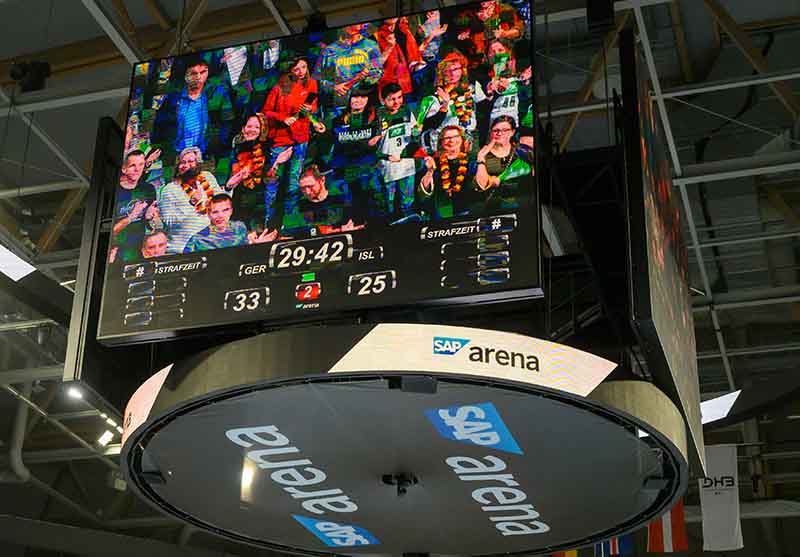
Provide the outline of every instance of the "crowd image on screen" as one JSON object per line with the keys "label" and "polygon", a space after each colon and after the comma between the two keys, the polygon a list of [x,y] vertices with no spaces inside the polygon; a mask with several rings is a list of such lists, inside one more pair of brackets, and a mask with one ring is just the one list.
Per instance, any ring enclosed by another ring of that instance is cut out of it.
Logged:
{"label": "crowd image on screen", "polygon": [[530,191],[533,168],[534,119],[529,2],[486,1],[316,33],[264,41],[137,64],[134,70],[123,162],[117,188],[110,257],[125,262],[154,257],[398,225],[477,217],[517,208]]}

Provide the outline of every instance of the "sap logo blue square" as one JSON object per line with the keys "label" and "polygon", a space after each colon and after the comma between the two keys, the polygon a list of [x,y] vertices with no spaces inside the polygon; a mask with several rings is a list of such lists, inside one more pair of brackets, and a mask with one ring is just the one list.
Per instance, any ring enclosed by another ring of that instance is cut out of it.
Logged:
{"label": "sap logo blue square", "polygon": [[370,545],[377,545],[381,542],[365,529],[358,526],[337,523],[324,520],[319,520],[299,515],[292,515],[292,517],[313,534],[328,547],[352,547]]}
{"label": "sap logo blue square", "polygon": [[425,415],[443,438],[520,455],[523,453],[513,436],[503,421],[494,405],[490,402],[426,410]]}
{"label": "sap logo blue square", "polygon": [[433,338],[433,353],[441,355],[454,355],[462,348],[467,345],[470,341],[469,339],[446,337],[437,337],[439,336]]}

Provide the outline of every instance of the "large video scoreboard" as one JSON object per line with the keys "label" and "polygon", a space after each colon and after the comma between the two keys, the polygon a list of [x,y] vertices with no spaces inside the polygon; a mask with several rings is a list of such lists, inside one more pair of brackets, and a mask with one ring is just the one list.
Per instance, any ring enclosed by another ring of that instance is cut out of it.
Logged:
{"label": "large video scoreboard", "polygon": [[351,310],[444,303],[483,303],[540,296],[539,223],[534,154],[535,118],[530,5],[526,2],[481,2],[333,29],[140,63],[134,66],[123,161],[116,195],[98,338],[109,345],[160,339],[237,323],[313,320]]}

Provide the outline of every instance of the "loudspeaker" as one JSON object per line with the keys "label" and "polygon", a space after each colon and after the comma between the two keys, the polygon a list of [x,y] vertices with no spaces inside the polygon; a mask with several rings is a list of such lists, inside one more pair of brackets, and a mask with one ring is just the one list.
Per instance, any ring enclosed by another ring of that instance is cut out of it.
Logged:
{"label": "loudspeaker", "polygon": [[586,12],[588,28],[590,32],[604,32],[611,28],[614,24],[614,0],[586,0]]}

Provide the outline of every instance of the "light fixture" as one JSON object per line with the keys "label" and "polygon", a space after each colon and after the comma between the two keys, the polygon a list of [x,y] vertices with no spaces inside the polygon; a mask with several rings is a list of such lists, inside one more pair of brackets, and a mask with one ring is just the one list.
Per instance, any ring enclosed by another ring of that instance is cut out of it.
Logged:
{"label": "light fixture", "polygon": [[12,280],[16,282],[35,271],[35,267],[31,265],[4,246],[0,245],[0,272]]}
{"label": "light fixture", "polygon": [[72,386],[74,387],[69,387],[67,390],[67,395],[71,398],[81,400],[79,399],[83,399],[83,394],[80,389],[77,389],[79,388]]}
{"label": "light fixture", "polygon": [[108,418],[108,415],[105,413],[100,413],[99,415],[101,419],[105,419],[104,420]]}
{"label": "light fixture", "polygon": [[118,432],[118,433],[122,434],[123,432],[123,428],[119,426],[117,426],[116,429]]}
{"label": "light fixture", "polygon": [[113,432],[106,430],[100,437],[97,441],[98,444],[104,447],[108,445],[113,438],[114,436]]}
{"label": "light fixture", "polygon": [[111,418],[107,418],[106,421],[106,423],[112,427],[117,427],[118,424],[113,420]]}
{"label": "light fixture", "polygon": [[705,424],[725,418],[740,395],[741,390],[739,390],[700,403],[701,411],[701,423]]}

